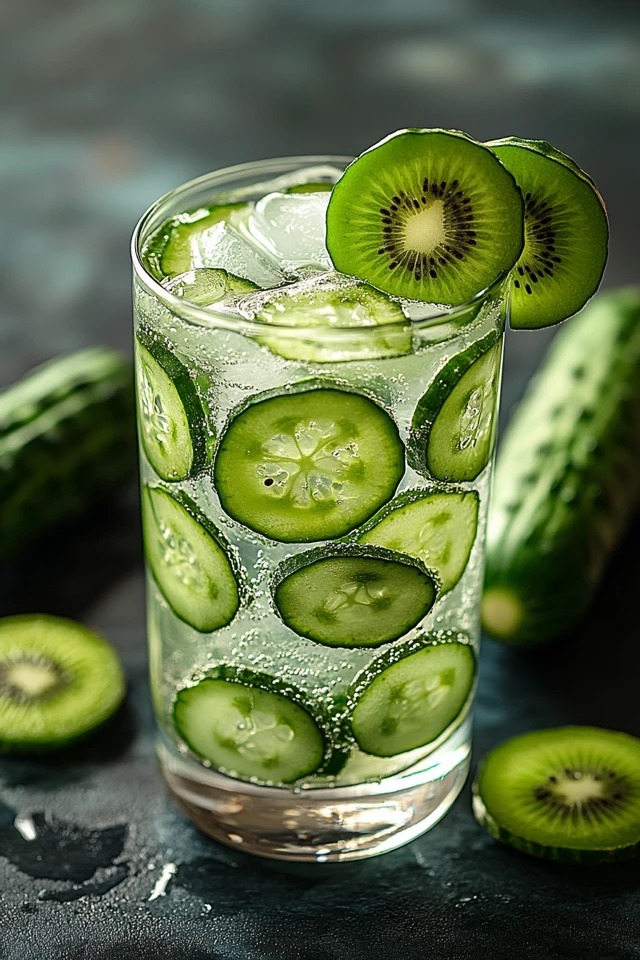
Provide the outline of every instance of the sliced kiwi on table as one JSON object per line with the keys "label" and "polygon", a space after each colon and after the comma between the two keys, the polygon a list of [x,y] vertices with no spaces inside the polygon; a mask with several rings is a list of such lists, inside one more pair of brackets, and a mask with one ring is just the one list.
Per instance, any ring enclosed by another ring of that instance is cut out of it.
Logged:
{"label": "sliced kiwi on table", "polygon": [[327,246],[336,270],[361,278],[392,295],[435,303],[461,304],[478,294],[513,267],[523,250],[523,199],[513,177],[492,151],[461,132],[436,129],[409,129],[395,133],[362,154],[348,167],[333,189],[327,212]]}
{"label": "sliced kiwi on table", "polygon": [[521,256],[510,274],[511,327],[523,329],[535,329],[555,324],[576,313],[598,289],[607,259],[608,223],[605,206],[595,184],[573,160],[545,142],[506,138],[488,144],[516,180],[524,197],[525,246]]}
{"label": "sliced kiwi on table", "polygon": [[640,851],[640,739],[623,733],[592,727],[570,726],[537,731],[514,737],[494,749],[483,761],[474,788],[474,815],[493,837],[519,850],[542,858],[582,863],[596,863],[631,858]]}
{"label": "sliced kiwi on table", "polygon": [[103,723],[117,710],[125,695],[125,681],[119,658],[111,646],[94,632],[71,620],[45,615],[22,615],[0,619],[0,753],[45,752],[62,747],[87,734]]}

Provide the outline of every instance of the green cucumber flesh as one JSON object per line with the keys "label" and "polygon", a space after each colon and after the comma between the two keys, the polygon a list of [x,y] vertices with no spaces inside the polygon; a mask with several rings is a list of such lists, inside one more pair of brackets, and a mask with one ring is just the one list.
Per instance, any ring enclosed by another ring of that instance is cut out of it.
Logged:
{"label": "green cucumber flesh", "polygon": [[[412,348],[412,329],[400,305],[366,283],[352,283],[336,282],[329,276],[303,283],[276,293],[263,305],[256,315],[256,319],[264,323],[300,328],[301,336],[286,335],[260,337],[260,341],[273,352],[289,360],[304,360],[312,362],[336,362],[348,360],[381,358],[409,353]],[[317,328],[317,334],[305,337],[304,330]],[[345,333],[349,328],[353,328],[353,333]]]}
{"label": "green cucumber flesh", "polygon": [[[488,299],[479,303],[473,303],[465,308],[456,308],[447,320],[446,313],[442,316],[442,308],[434,304],[428,305],[422,302],[406,300],[402,301],[403,311],[408,318],[415,325],[414,336],[419,347],[444,342],[467,333],[482,322],[492,305]],[[434,319],[434,313],[441,315]]]}
{"label": "green cucumber flesh", "polygon": [[140,328],[137,333],[137,367],[139,428],[142,445],[148,460],[158,476],[168,482],[180,481],[204,469],[209,457],[209,429],[202,401],[188,369],[166,345]]}
{"label": "green cucumber flesh", "polygon": [[507,428],[498,456],[488,523],[485,586],[482,609],[483,628],[496,639],[513,644],[534,644],[555,638],[573,627],[589,604],[608,561],[640,500],[640,287],[598,294],[584,311],[560,330]]}
{"label": "green cucumber flesh", "polygon": [[410,448],[412,465],[423,473],[426,467],[429,474],[437,479],[449,481],[470,481],[476,479],[490,460],[494,448],[497,425],[497,405],[499,389],[502,342],[492,333],[454,357],[440,370],[417,405],[412,422],[413,440]]}
{"label": "green cucumber flesh", "polygon": [[476,818],[494,838],[525,853],[551,860],[590,864],[629,859],[640,852],[640,740],[621,732],[582,726],[538,730],[514,737],[494,748],[483,760],[474,787],[473,807]]}
{"label": "green cucumber flesh", "polygon": [[255,283],[235,275],[224,269],[201,267],[176,276],[163,284],[169,292],[193,304],[206,307],[233,298],[254,292],[260,289]]}
{"label": "green cucumber flesh", "polygon": [[131,363],[118,352],[101,347],[82,350],[57,358],[27,373],[25,377],[0,393],[0,555],[24,548],[38,536],[70,519],[115,490],[135,472],[135,407]]}
{"label": "green cucumber flesh", "polygon": [[274,594],[274,603],[284,623],[298,634],[321,644],[333,647],[376,647],[397,639],[413,629],[430,611],[437,598],[439,585],[433,574],[417,561],[397,553],[379,548],[346,545],[333,555],[323,548],[298,556],[290,563],[285,562],[277,575],[278,582]]}
{"label": "green cucumber flesh", "polygon": [[173,712],[174,725],[179,735],[195,754],[222,772],[236,777],[270,783],[291,783],[315,772],[321,768],[325,754],[325,739],[319,726],[302,704],[283,694],[235,680],[207,677],[193,686],[182,689],[176,696]]}
{"label": "green cucumber flesh", "polygon": [[256,397],[232,419],[219,443],[214,465],[215,485],[223,508],[229,516],[260,534],[282,542],[309,542],[341,537],[366,520],[392,496],[404,472],[404,448],[393,420],[383,409],[365,396],[324,385],[276,396]]}
{"label": "green cucumber flesh", "polygon": [[467,566],[477,531],[479,506],[479,498],[476,491],[439,492],[419,491],[407,491],[388,504],[370,520],[358,538],[359,542],[381,546],[417,558],[438,574],[442,584],[441,593],[446,593],[458,583]]}
{"label": "green cucumber flesh", "polygon": [[125,694],[125,681],[120,660],[111,646],[94,632],[71,620],[45,615],[22,615],[0,619],[0,753],[46,752],[64,747],[89,733],[108,720],[121,704]]}
{"label": "green cucumber flesh", "polygon": [[[378,782],[408,770],[431,753],[437,746],[437,742],[391,757],[377,757],[363,751],[357,746],[353,747],[345,764],[339,772],[339,786],[345,786],[371,782]],[[314,779],[314,785],[318,785],[318,781]]]}
{"label": "green cucumber flesh", "polygon": [[217,205],[182,214],[168,221],[152,236],[143,253],[143,259],[148,270],[158,279],[177,276],[198,267],[207,267],[207,245],[210,234],[221,223],[226,223],[235,228],[241,227],[246,223],[254,205],[250,203],[231,203]]}
{"label": "green cucumber flesh", "polygon": [[367,667],[363,678],[355,680],[354,694],[357,699],[352,716],[353,733],[360,748],[369,754],[380,757],[392,757],[424,746],[437,739],[459,716],[472,690],[476,668],[474,651],[469,644],[460,642],[436,642],[417,650],[411,643],[408,655],[393,650],[393,662],[389,663],[390,657],[384,655]]}
{"label": "green cucumber flesh", "polygon": [[235,616],[240,602],[238,586],[233,567],[219,533],[182,494],[178,500],[160,488],[145,486],[142,491],[142,518],[147,561],[154,579],[167,602],[176,615],[199,632],[207,633],[226,626]]}

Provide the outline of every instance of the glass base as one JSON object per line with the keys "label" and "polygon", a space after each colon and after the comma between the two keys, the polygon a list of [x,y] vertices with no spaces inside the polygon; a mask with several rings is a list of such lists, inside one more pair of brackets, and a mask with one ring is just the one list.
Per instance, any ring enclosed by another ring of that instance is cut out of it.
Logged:
{"label": "glass base", "polygon": [[437,823],[446,813],[462,789],[469,770],[470,746],[468,735],[462,743],[447,745],[437,752],[442,759],[425,769],[408,771],[380,782],[328,789],[289,790],[265,787],[239,781],[205,769],[171,751],[162,742],[157,746],[160,766],[170,794],[180,808],[198,828],[221,843],[264,857],[294,861],[321,862],[355,860],[388,852],[419,836]]}

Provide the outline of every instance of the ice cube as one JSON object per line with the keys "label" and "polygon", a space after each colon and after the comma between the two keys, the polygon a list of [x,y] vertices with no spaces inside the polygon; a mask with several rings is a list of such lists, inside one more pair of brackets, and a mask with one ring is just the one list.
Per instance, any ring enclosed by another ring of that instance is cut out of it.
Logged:
{"label": "ice cube", "polygon": [[218,268],[223,269],[234,275],[253,282],[263,288],[272,288],[280,285],[286,280],[277,263],[267,252],[258,249],[234,227],[226,222],[218,222],[191,239],[191,268]]}
{"label": "ice cube", "polygon": [[259,200],[243,229],[269,253],[277,258],[284,270],[292,269],[305,264],[317,264],[327,268],[331,267],[331,261],[325,244],[326,228],[326,211],[330,196],[328,192],[294,194],[272,193]]}

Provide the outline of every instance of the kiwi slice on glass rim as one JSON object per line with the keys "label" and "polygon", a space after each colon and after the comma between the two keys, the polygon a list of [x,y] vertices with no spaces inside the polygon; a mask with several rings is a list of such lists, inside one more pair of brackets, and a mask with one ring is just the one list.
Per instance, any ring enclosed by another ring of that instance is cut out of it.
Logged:
{"label": "kiwi slice on glass rim", "polygon": [[513,175],[524,197],[525,246],[521,256],[511,272],[509,279],[510,292],[511,326],[516,329],[536,329],[558,323],[579,311],[597,290],[606,264],[609,232],[605,205],[594,183],[573,160],[546,142],[508,138],[487,144]]}
{"label": "kiwi slice on glass rim", "polygon": [[386,138],[352,162],[333,188],[327,212],[327,246],[336,270],[361,278],[389,294],[413,300],[458,305],[473,298],[515,265],[523,250],[523,199],[514,178],[491,149],[460,132],[435,129],[406,129]]}
{"label": "kiwi slice on glass rim", "polygon": [[473,810],[476,818],[493,837],[523,852],[547,859],[581,863],[598,863],[631,858],[640,852],[640,739],[623,733],[587,726],[568,726],[537,731],[514,737],[495,748],[483,761],[474,788]]}

